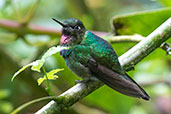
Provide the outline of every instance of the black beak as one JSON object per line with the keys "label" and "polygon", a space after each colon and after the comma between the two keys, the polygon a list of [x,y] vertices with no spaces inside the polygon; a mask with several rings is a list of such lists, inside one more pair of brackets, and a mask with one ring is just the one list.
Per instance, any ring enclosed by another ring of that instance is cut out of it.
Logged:
{"label": "black beak", "polygon": [[54,18],[52,18],[52,19],[63,27],[68,27],[66,25],[59,21]]}

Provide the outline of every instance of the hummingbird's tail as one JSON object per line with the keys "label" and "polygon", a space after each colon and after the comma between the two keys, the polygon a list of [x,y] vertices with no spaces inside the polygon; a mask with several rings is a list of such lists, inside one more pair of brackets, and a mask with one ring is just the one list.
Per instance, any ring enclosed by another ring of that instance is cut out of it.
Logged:
{"label": "hummingbird's tail", "polygon": [[149,100],[150,98],[150,97],[141,86],[136,83],[129,75],[125,73],[126,75],[130,80],[131,81],[138,86],[142,93],[141,96],[141,98],[145,100]]}
{"label": "hummingbird's tail", "polygon": [[143,88],[142,88],[130,77],[125,73],[125,75],[120,74],[110,69],[109,69],[106,67],[97,63],[96,65],[93,65],[93,60],[91,63],[90,61],[88,67],[93,70],[91,70],[94,76],[100,80],[113,89],[123,94],[134,97],[141,98],[145,100],[149,100],[150,99],[149,95],[145,92]]}
{"label": "hummingbird's tail", "polygon": [[141,98],[145,100],[149,100],[150,98],[149,96],[142,87],[141,87],[130,77],[126,74],[125,75],[129,78],[127,79],[123,78],[123,76],[121,76],[121,75],[117,73],[112,71],[112,74],[107,71],[106,74],[96,76],[97,78],[113,89],[123,94],[133,97]]}

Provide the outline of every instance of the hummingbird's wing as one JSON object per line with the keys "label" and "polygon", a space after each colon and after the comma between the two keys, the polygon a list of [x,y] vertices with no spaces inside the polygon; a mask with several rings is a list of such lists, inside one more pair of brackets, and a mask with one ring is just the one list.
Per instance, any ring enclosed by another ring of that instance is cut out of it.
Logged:
{"label": "hummingbird's wing", "polygon": [[123,78],[123,76],[120,76],[122,75],[118,73],[113,71],[106,67],[102,65],[97,62],[92,58],[90,59],[89,59],[88,63],[88,67],[96,78],[97,78],[103,82],[110,87],[117,91],[126,95],[134,97],[143,98],[145,100],[149,100],[150,98],[146,92],[130,77],[125,73],[125,75],[128,79]]}

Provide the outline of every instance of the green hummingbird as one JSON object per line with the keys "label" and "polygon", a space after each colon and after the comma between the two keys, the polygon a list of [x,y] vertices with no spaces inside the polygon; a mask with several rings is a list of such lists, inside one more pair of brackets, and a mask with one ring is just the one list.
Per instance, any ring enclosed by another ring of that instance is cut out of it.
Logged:
{"label": "green hummingbird", "polygon": [[134,97],[141,98],[145,100],[149,100],[150,98],[148,94],[124,71],[119,62],[118,57],[111,45],[105,40],[94,34],[86,29],[82,22],[78,19],[74,18],[68,19],[65,21],[63,23],[53,18],[52,19],[58,23],[63,27],[62,30],[62,36],[60,40],[60,45],[63,46],[68,46],[71,48],[62,50],[60,53],[63,57],[67,66],[77,75],[83,79],[82,81],[95,80],[99,80],[113,89],[123,94]]}

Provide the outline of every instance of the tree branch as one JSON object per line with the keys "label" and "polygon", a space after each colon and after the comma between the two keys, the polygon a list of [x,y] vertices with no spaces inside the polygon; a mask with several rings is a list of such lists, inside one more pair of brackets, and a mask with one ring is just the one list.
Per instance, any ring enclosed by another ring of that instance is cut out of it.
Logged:
{"label": "tree branch", "polygon": [[[11,32],[13,32],[19,35],[31,34],[38,35],[45,35],[54,36],[56,37],[61,35],[61,30],[57,29],[50,28],[36,25],[32,24],[27,24],[23,25],[23,23],[15,22],[17,21],[5,20],[0,20],[0,28],[6,29]],[[137,42],[141,41],[144,37],[140,35],[131,35],[115,36],[110,34],[110,33],[105,32],[91,31],[95,34],[99,36],[100,36],[105,39],[111,43],[118,42]]]}
{"label": "tree branch", "polygon": [[112,36],[113,35],[106,36],[102,36],[104,39],[111,43],[117,43],[120,42],[118,43],[123,42],[135,42],[135,43],[139,42],[144,39],[146,38],[138,34],[134,34],[136,35],[126,35]]}
{"label": "tree branch", "polygon": [[[56,36],[54,37],[59,36],[61,35],[61,30],[59,29],[57,29],[40,26],[33,24],[25,24],[14,21],[10,20],[0,20],[0,28],[6,29],[11,32],[13,32],[19,35],[23,34],[22,35],[22,36],[26,34],[43,35]],[[100,36],[106,40],[111,43],[124,42],[139,42],[145,38],[145,37],[142,36],[138,34],[132,35],[122,35],[118,36],[110,35],[112,34],[105,32],[93,31],[91,31],[95,34],[99,36]]]}
{"label": "tree branch", "polygon": [[[58,100],[59,99],[58,96],[45,96],[47,97],[43,97],[36,99],[32,100],[22,105],[14,110],[12,110],[14,111],[10,113],[12,114],[16,114],[28,107],[33,105],[33,104],[45,101],[56,100],[57,99]],[[147,82],[138,82],[139,84],[140,85],[144,87],[151,86],[153,86],[157,84],[163,83],[169,86],[170,86],[171,83],[170,80],[162,79],[157,79],[159,80],[154,80]],[[77,103],[77,105],[81,105],[83,104]],[[77,110],[75,105],[75,107],[76,112]],[[85,109],[88,110],[90,109]]]}
{"label": "tree branch", "polygon": [[[153,32],[143,40],[120,57],[119,56],[119,60],[123,68],[128,71],[129,70],[144,58],[157,48],[165,41],[171,37],[171,18],[170,18],[165,22]],[[103,85],[103,83],[99,81],[88,81],[90,82],[76,84],[76,85],[71,88],[59,96],[58,96],[56,101],[53,100],[43,107],[43,108],[36,112],[36,114],[46,114],[59,113],[68,108],[75,103],[89,94],[95,90]]]}
{"label": "tree branch", "polygon": [[125,53],[119,58],[119,60],[124,69],[127,71],[134,67],[134,66],[144,58],[158,47],[165,41],[171,37],[171,18],[169,18],[169,19],[153,32],[135,46]]}
{"label": "tree branch", "polygon": [[0,20],[0,28],[2,28],[6,29],[11,32],[13,32],[17,34],[22,34],[20,33],[24,34],[28,34],[43,35],[56,36],[60,36],[61,34],[60,30],[58,29],[49,28],[36,25],[32,24],[28,24],[28,25],[23,27],[23,25],[15,21],[9,20]]}

